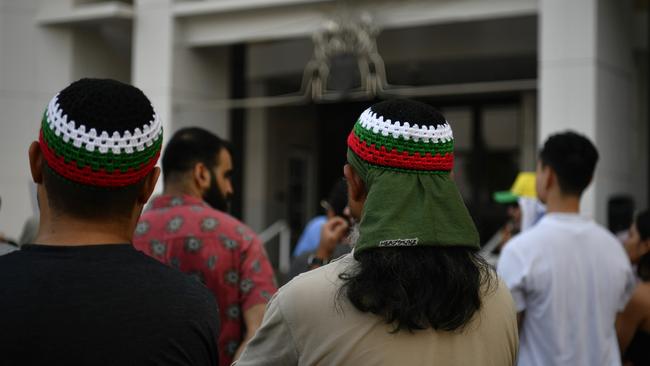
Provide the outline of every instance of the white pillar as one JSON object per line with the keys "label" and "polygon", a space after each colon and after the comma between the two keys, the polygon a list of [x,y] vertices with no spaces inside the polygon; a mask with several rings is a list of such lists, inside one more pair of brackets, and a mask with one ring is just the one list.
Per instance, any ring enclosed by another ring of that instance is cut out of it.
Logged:
{"label": "white pillar", "polygon": [[35,20],[41,8],[54,9],[71,6],[73,0],[0,0],[0,112],[0,151],[2,170],[0,170],[0,196],[3,202],[0,211],[0,231],[12,239],[17,239],[27,218],[36,215],[35,191],[29,171],[27,153],[30,143],[37,139],[42,115],[50,98],[58,91],[67,86],[72,81],[73,42],[71,30],[64,28],[39,27]]}
{"label": "white pillar", "polygon": [[244,153],[246,160],[244,176],[245,176],[243,190],[244,198],[243,217],[245,222],[255,231],[260,232],[265,229],[268,223],[266,222],[267,196],[267,155],[268,141],[267,137],[268,123],[266,116],[266,110],[262,108],[248,110],[247,126],[245,130],[246,150]]}
{"label": "white pillar", "polygon": [[133,84],[142,89],[152,102],[162,120],[165,131],[165,140],[169,137],[172,130],[172,77],[174,30],[174,21],[172,11],[173,0],[136,0],[134,6],[133,46],[132,77]]}
{"label": "white pillar", "polygon": [[[141,89],[149,97],[158,115],[161,119],[164,131],[164,144],[171,135],[173,128],[172,90],[174,26],[174,20],[172,12],[173,0],[136,0],[134,4],[134,12],[132,64],[132,83]],[[156,188],[156,193],[162,192],[162,176],[158,181]]]}
{"label": "white pillar", "polygon": [[551,133],[572,129],[587,135],[597,146],[600,156],[594,181],[583,197],[582,206],[583,213],[593,217],[602,224],[606,223],[606,203],[611,193],[637,193],[641,185],[639,172],[632,162],[632,150],[629,143],[635,136],[634,93],[634,67],[632,61],[632,2],[628,0],[615,1],[607,0],[541,0],[540,5],[539,35],[540,118],[538,139],[541,145]]}

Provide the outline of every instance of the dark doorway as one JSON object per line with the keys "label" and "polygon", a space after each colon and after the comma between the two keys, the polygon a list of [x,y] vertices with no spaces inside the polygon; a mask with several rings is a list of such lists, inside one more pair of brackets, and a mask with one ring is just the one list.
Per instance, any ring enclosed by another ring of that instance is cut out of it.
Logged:
{"label": "dark doorway", "polygon": [[318,183],[318,194],[319,200],[326,197],[334,183],[343,177],[343,167],[346,162],[347,142],[347,137],[359,116],[372,102],[347,102],[345,103],[321,104],[317,106],[318,112],[318,117],[317,126],[319,133]]}

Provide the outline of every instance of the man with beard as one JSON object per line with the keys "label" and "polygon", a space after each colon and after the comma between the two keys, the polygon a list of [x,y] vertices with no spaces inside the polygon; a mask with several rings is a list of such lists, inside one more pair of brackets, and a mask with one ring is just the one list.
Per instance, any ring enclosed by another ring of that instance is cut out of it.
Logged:
{"label": "man with beard", "polygon": [[273,272],[260,240],[250,228],[226,213],[233,190],[231,181],[232,161],[229,143],[202,128],[185,128],[176,132],[166,146],[162,160],[164,191],[162,195],[154,199],[149,208],[141,217],[134,236],[134,245],[145,253],[201,280],[216,296],[220,311],[221,331],[218,341],[220,365],[228,365],[235,359],[261,323],[266,303],[275,291]]}
{"label": "man with beard", "polygon": [[338,260],[298,276],[280,289],[268,305],[262,325],[237,362],[238,366],[284,365],[360,365],[369,366],[392,365],[483,365],[506,366],[514,364],[518,345],[516,315],[512,298],[489,265],[478,255],[479,243],[478,234],[450,173],[453,167],[453,137],[451,127],[440,113],[428,105],[409,100],[389,100],[374,105],[361,114],[348,138],[347,162],[344,172],[348,186],[348,205],[352,216],[359,224],[352,231],[353,252]]}

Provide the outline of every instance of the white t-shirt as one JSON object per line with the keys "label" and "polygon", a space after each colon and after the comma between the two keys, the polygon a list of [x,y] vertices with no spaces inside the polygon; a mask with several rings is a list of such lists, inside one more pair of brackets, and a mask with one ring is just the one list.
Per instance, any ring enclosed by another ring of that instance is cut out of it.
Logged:
{"label": "white t-shirt", "polygon": [[519,366],[537,365],[542,366],[564,365],[579,366],[620,365],[621,363],[615,328],[616,313],[623,310],[633,290],[635,282],[630,263],[622,246],[613,235],[591,220],[576,214],[550,213],[543,217],[535,226],[515,237],[504,247],[497,268],[499,274],[510,289],[518,311],[525,313],[520,336]]}

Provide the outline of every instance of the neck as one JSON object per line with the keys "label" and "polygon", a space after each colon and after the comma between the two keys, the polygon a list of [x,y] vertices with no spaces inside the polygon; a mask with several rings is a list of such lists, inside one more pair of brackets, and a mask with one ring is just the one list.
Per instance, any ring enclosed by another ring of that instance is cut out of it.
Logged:
{"label": "neck", "polygon": [[547,210],[545,210],[549,213],[576,213],[576,214],[580,212],[580,197],[574,196],[568,196],[557,193],[550,196],[546,204]]}
{"label": "neck", "polygon": [[201,193],[196,189],[183,184],[171,183],[166,183],[162,194],[166,195],[177,196],[186,195],[197,198],[202,199]]}
{"label": "neck", "polygon": [[132,238],[132,234],[135,228],[135,223],[128,222],[125,220],[115,220],[109,219],[105,220],[91,221],[67,217],[45,218],[42,217],[35,243],[44,245],[61,246],[100,245],[130,243]]}

